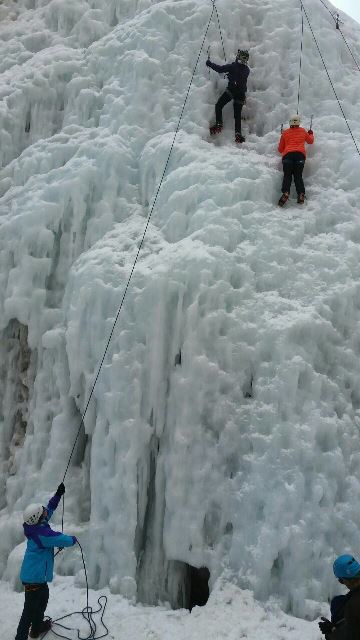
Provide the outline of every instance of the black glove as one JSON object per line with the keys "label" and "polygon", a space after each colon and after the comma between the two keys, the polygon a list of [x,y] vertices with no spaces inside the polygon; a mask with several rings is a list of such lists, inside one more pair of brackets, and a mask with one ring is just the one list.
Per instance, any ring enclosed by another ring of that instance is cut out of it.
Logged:
{"label": "black glove", "polygon": [[209,66],[207,67],[211,66],[211,62],[209,58],[206,62],[206,66]]}
{"label": "black glove", "polygon": [[65,492],[65,488],[64,483],[60,483],[60,485],[58,487],[55,495],[59,497],[61,497],[63,496]]}
{"label": "black glove", "polygon": [[313,134],[313,130],[311,129],[309,129],[308,132],[309,134]]}
{"label": "black glove", "polygon": [[331,622],[327,619],[323,617],[321,617],[321,622],[318,623],[318,625],[322,634],[326,635],[331,633],[334,627],[333,623]]}

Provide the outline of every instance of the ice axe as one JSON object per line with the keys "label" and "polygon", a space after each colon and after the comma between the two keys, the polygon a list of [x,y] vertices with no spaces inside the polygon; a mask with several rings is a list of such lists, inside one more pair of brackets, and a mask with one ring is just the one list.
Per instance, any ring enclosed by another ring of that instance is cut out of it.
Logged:
{"label": "ice axe", "polygon": [[340,24],[344,24],[343,23],[340,19],[339,13],[335,13],[334,15],[333,13],[333,17],[335,21],[336,25],[336,29],[339,30],[340,30]]}

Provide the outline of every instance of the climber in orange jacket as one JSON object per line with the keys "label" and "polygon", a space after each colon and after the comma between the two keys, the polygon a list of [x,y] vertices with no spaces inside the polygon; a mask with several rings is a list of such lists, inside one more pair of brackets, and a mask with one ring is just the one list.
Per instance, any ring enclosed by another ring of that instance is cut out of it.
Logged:
{"label": "climber in orange jacket", "polygon": [[298,196],[297,202],[303,205],[305,197],[305,188],[302,176],[305,163],[306,155],[305,142],[312,145],[314,141],[314,134],[312,130],[307,131],[300,126],[300,117],[297,115],[289,119],[290,128],[285,130],[282,134],[278,147],[278,151],[283,155],[282,159],[284,175],[282,187],[282,195],[278,203],[280,207],[285,205],[289,197],[292,179],[293,175]]}

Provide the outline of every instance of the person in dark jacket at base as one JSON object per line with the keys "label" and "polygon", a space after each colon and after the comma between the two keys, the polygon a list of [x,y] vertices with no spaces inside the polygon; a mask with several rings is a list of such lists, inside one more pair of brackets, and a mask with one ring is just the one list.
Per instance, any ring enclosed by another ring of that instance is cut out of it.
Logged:
{"label": "person in dark jacket at base", "polygon": [[339,582],[347,587],[349,591],[346,595],[338,596],[332,599],[330,607],[331,609],[331,621],[323,617],[319,623],[319,628],[327,640],[360,640],[360,565],[354,557],[347,554],[338,557],[335,561],[333,567],[334,574],[338,579]]}
{"label": "person in dark jacket at base", "polygon": [[26,508],[23,515],[24,521],[24,533],[27,539],[27,545],[20,573],[20,577],[25,589],[25,599],[24,608],[19,623],[15,640],[27,640],[29,634],[31,638],[36,638],[51,628],[51,620],[44,620],[44,614],[47,606],[49,595],[48,583],[53,580],[54,552],[55,547],[63,548],[73,546],[78,540],[73,536],[69,536],[52,530],[49,524],[51,518],[60,501],[61,497],[66,491],[62,482],[46,507],[38,504],[33,504]]}
{"label": "person in dark jacket at base", "polygon": [[210,127],[210,134],[214,135],[221,132],[223,127],[222,111],[224,106],[233,99],[234,116],[235,122],[235,141],[240,144],[246,140],[242,135],[241,130],[241,112],[246,99],[247,81],[250,71],[248,66],[249,52],[245,50],[238,50],[235,61],[229,64],[219,65],[211,62],[209,58],[206,62],[207,66],[219,73],[227,73],[229,82],[227,89],[221,96],[215,106],[215,125]]}

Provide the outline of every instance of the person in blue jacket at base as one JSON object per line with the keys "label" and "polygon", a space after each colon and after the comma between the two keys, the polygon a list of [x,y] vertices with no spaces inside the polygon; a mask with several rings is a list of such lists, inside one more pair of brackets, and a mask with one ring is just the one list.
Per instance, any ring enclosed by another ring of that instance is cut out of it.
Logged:
{"label": "person in blue jacket at base", "polygon": [[248,66],[249,54],[248,50],[238,50],[235,61],[229,64],[222,65],[218,65],[212,62],[208,59],[206,63],[207,66],[219,73],[226,73],[228,76],[228,86],[225,92],[221,96],[215,106],[215,125],[210,127],[210,135],[220,134],[223,128],[222,111],[224,106],[233,99],[234,116],[235,122],[235,143],[241,143],[246,141],[241,132],[241,116],[242,108],[246,101],[247,81],[250,71]]}
{"label": "person in blue jacket at base", "polygon": [[48,523],[66,490],[62,482],[46,507],[38,504],[29,505],[25,510],[23,515],[24,521],[24,533],[27,539],[27,545],[20,573],[20,578],[25,588],[25,599],[24,608],[19,623],[15,640],[27,640],[29,634],[31,638],[36,638],[51,628],[51,620],[44,620],[44,614],[47,606],[49,595],[48,582],[53,581],[54,553],[54,547],[60,548],[74,546],[77,541],[76,537],[53,531]]}

